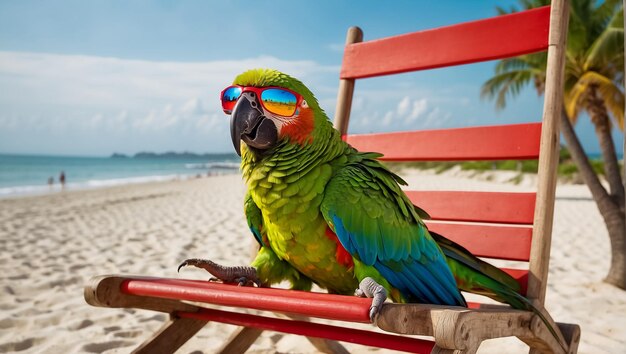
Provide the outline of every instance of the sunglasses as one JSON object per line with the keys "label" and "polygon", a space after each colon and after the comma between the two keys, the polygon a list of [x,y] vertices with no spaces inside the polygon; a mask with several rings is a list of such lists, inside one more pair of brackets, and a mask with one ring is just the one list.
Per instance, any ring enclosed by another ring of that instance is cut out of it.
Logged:
{"label": "sunglasses", "polygon": [[251,87],[245,87],[234,85],[226,88],[222,91],[220,97],[224,113],[231,114],[236,103],[241,96],[243,92],[250,92],[254,93],[260,98],[260,102],[264,109],[274,114],[286,117],[290,117],[294,115],[297,109],[298,104],[302,102],[303,98],[297,93],[287,89],[276,87],[265,87],[261,88]]}

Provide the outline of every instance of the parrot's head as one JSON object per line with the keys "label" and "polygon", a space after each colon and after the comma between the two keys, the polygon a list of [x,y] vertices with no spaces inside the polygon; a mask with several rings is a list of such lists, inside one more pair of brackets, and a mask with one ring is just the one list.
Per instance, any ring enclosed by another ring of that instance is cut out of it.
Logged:
{"label": "parrot's head", "polygon": [[279,144],[309,144],[314,140],[314,128],[321,123],[328,120],[319,106],[317,101],[308,88],[298,80],[276,70],[264,69],[254,69],[245,72],[236,77],[232,85],[222,91],[221,98],[224,112],[231,115],[230,125],[232,141],[236,151],[240,156],[242,147],[253,152],[256,156],[262,156]]}

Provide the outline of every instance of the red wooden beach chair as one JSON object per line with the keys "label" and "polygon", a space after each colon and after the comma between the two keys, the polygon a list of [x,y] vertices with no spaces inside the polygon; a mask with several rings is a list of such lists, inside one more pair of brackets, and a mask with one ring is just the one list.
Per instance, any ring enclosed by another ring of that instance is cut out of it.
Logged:
{"label": "red wooden beach chair", "polygon": [[[562,108],[562,84],[568,5],[567,0],[555,0],[551,6],[472,22],[363,42],[361,29],[349,28],[341,72],[335,124],[350,144],[363,151],[380,151],[388,161],[539,159],[538,186],[536,193],[460,192],[409,192],[409,196],[433,217],[429,227],[463,245],[478,256],[527,262],[528,269],[505,269],[520,282],[527,297],[542,309],[545,298],[552,228],[559,141],[558,117]],[[93,306],[146,309],[170,313],[170,321],[136,350],[143,353],[173,352],[211,320],[244,327],[220,351],[225,353],[244,352],[264,329],[418,353],[474,353],[483,340],[514,335],[529,345],[532,352],[576,353],[580,334],[579,325],[556,323],[558,339],[554,338],[537,315],[503,306],[473,304],[468,308],[414,304],[385,304],[376,323],[378,327],[393,334],[353,329],[350,323],[324,324],[303,320],[303,316],[341,321],[369,323],[368,311],[372,300],[354,297],[266,288],[240,287],[204,281],[124,276],[97,276],[85,289],[85,299]],[[497,59],[548,50],[543,122],[537,123],[414,132],[349,136],[347,131],[355,79]],[[269,311],[263,315],[214,308],[215,305]],[[322,351],[342,352],[342,348],[331,342],[315,342]],[[431,336],[434,340],[419,339],[407,335]],[[271,313],[289,314],[288,318],[275,316]],[[551,317],[543,310],[549,321]]]}

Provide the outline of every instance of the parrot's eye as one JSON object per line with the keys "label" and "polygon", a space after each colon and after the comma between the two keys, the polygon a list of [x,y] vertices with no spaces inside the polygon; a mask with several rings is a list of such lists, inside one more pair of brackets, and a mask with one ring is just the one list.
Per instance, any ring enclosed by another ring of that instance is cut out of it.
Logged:
{"label": "parrot's eye", "polygon": [[303,108],[308,108],[308,104],[307,104],[306,100],[303,99],[301,105]]}

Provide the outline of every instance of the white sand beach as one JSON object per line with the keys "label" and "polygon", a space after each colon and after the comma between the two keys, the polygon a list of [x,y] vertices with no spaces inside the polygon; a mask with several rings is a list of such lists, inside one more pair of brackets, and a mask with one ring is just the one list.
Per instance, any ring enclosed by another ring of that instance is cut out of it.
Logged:
{"label": "white sand beach", "polygon": [[[0,352],[47,353],[127,353],[161,326],[167,315],[143,310],[99,308],[88,306],[83,299],[83,287],[92,276],[115,273],[207,279],[209,274],[191,267],[177,274],[176,267],[181,260],[192,257],[209,258],[227,265],[248,264],[251,237],[244,220],[242,204],[244,187],[239,175],[229,175],[182,181],[161,182],[94,190],[71,191],[49,195],[0,200]],[[626,351],[626,292],[601,282],[609,266],[609,240],[600,215],[585,185],[558,185],[549,282],[546,307],[557,321],[580,324],[583,330],[579,353],[622,353]],[[504,182],[511,177],[500,174],[488,181],[483,178],[471,178],[453,170],[441,175],[412,170],[405,176],[414,189],[454,189],[527,191],[532,181],[516,185]],[[316,353],[315,349],[305,338],[266,331],[250,349],[250,353]],[[235,327],[211,323],[180,349],[180,353],[212,353]],[[524,344],[514,339],[485,342],[479,353],[526,353]],[[355,345],[346,345],[352,353],[384,352]]]}

